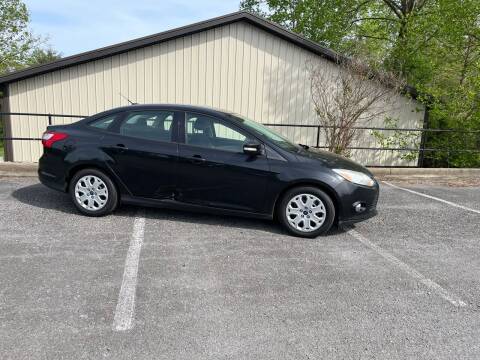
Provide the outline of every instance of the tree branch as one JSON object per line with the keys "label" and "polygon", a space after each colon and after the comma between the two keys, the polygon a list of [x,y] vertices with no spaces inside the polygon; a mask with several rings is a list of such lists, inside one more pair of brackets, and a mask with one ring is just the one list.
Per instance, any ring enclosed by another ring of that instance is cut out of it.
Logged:
{"label": "tree branch", "polygon": [[399,19],[402,19],[403,17],[402,10],[394,1],[390,0],[383,0],[383,1],[395,14]]}
{"label": "tree branch", "polygon": [[364,17],[366,18],[361,18],[355,19],[351,21],[352,24],[360,21],[371,20],[380,20],[393,22],[397,22],[397,20],[395,19],[383,17]]}
{"label": "tree branch", "polygon": [[417,10],[419,11],[425,6],[428,1],[429,0],[418,0],[417,6]]}
{"label": "tree branch", "polygon": [[391,39],[384,37],[375,36],[371,35],[361,34],[356,35],[359,37],[368,38],[379,40],[382,40],[391,42]]}
{"label": "tree branch", "polygon": [[373,1],[371,0],[367,0],[359,4],[356,8],[351,11],[351,13],[355,13],[355,14],[364,6]]}

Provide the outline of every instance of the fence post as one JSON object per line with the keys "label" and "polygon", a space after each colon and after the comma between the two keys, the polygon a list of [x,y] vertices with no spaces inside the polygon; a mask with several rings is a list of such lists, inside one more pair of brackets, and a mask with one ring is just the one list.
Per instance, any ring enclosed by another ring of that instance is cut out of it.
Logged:
{"label": "fence post", "polygon": [[316,148],[319,148],[320,134],[320,126],[317,126],[317,131],[316,144]]}
{"label": "fence post", "polygon": [[52,125],[52,115],[50,114],[48,114],[48,124],[49,126]]}
{"label": "fence post", "polygon": [[427,106],[426,105],[423,123],[423,130],[421,133],[420,151],[418,159],[417,167],[419,167],[423,168],[424,166],[425,152],[424,148],[425,149],[427,138],[428,129],[429,125],[429,110]]}

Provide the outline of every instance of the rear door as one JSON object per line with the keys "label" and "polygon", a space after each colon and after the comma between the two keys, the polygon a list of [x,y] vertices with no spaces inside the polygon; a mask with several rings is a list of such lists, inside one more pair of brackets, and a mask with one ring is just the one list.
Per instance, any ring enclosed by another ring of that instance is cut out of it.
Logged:
{"label": "rear door", "polygon": [[176,184],[175,168],[178,154],[178,144],[176,140],[178,124],[178,113],[173,110],[163,109],[156,110],[140,110],[128,112],[116,125],[113,133],[106,135],[103,141],[105,151],[115,160],[111,166],[113,170],[134,196],[138,197],[162,199],[172,197]]}
{"label": "rear door", "polygon": [[178,200],[191,203],[216,207],[253,212],[263,212],[266,187],[270,172],[266,155],[251,156],[243,153],[243,144],[250,141],[254,140],[250,135],[234,125],[222,119],[195,113],[186,113],[185,122],[185,143],[179,145],[179,160],[177,169],[178,183]]}

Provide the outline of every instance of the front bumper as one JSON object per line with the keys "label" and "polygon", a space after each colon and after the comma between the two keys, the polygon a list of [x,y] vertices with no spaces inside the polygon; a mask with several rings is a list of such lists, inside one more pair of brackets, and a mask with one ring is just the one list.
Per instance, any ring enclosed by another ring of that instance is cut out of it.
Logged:
{"label": "front bumper", "polygon": [[365,212],[359,215],[346,219],[340,220],[339,218],[338,223],[338,225],[341,226],[348,225],[363,221],[371,218],[377,215],[378,213],[376,209],[377,208],[374,209],[365,211]]}
{"label": "front bumper", "polygon": [[[373,217],[378,214],[376,209],[379,195],[379,187],[377,181],[373,187],[368,187],[354,184],[344,180],[336,189],[340,199],[340,209],[337,219],[338,223],[342,225],[350,224],[362,221]],[[359,212],[355,205],[359,204],[362,211]]]}

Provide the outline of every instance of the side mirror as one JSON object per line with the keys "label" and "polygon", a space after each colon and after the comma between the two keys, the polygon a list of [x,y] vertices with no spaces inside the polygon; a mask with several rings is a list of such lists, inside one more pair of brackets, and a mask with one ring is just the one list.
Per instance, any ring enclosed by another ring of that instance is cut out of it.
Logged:
{"label": "side mirror", "polygon": [[247,143],[243,145],[243,152],[248,155],[254,156],[258,155],[262,153],[262,148],[261,144],[257,143]]}

